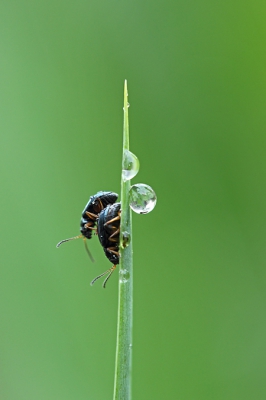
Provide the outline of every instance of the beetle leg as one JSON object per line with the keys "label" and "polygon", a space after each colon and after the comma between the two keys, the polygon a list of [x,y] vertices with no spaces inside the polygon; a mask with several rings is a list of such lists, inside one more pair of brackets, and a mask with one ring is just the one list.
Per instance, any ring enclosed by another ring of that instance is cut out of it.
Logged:
{"label": "beetle leg", "polygon": [[111,233],[113,234],[109,236],[108,240],[112,239],[113,237],[113,236],[117,235],[120,231],[120,227],[113,233]]}
{"label": "beetle leg", "polygon": [[90,226],[91,224],[91,222],[88,223],[83,226],[88,229],[95,230],[97,230],[97,228],[94,228]]}
{"label": "beetle leg", "polygon": [[108,251],[113,254],[117,255],[119,258],[120,256],[119,252],[118,252],[112,249],[117,249],[114,247],[110,247],[106,249]]}
{"label": "beetle leg", "polygon": [[96,200],[97,202],[94,206],[94,211],[98,213],[100,213],[104,208],[104,207],[100,198],[97,198]]}
{"label": "beetle leg", "polygon": [[90,221],[86,223],[85,226],[87,228],[91,227],[95,225],[95,223],[96,222]]}
{"label": "beetle leg", "polygon": [[112,238],[107,240],[111,241],[109,242],[112,243],[118,243],[118,238]]}
{"label": "beetle leg", "polygon": [[104,225],[105,226],[115,221],[121,220],[120,219],[120,215],[121,211],[119,211],[117,217],[114,218],[106,222]]}
{"label": "beetle leg", "polygon": [[104,208],[104,207],[100,198],[98,198],[99,204],[100,202],[101,210],[101,212]]}
{"label": "beetle leg", "polygon": [[89,221],[88,223],[87,221],[86,227],[89,227],[95,224],[93,221]]}
{"label": "beetle leg", "polygon": [[90,212],[86,211],[86,214],[89,218],[97,220],[96,219],[99,217],[97,215]]}

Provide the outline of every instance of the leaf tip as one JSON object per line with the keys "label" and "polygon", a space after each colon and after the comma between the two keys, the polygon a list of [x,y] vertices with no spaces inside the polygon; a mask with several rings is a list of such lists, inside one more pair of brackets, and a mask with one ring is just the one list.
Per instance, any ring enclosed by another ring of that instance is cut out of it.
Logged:
{"label": "leaf tip", "polygon": [[124,84],[124,97],[128,97],[127,81],[127,79],[125,79]]}

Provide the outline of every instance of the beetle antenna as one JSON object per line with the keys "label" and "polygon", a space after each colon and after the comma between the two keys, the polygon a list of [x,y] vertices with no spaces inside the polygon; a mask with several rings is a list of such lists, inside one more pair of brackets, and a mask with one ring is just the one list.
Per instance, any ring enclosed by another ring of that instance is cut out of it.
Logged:
{"label": "beetle antenna", "polygon": [[104,281],[102,286],[103,286],[104,289],[106,286],[106,284],[116,267],[116,265],[113,265],[113,266],[103,273],[99,275],[92,280],[90,284],[92,286],[95,282],[97,280],[103,276],[107,274],[108,274],[108,275]]}
{"label": "beetle antenna", "polygon": [[107,281],[108,281],[116,267],[116,265],[112,265],[114,266],[111,268],[110,267],[110,272],[106,278],[105,279],[102,286],[103,286],[104,289],[106,286]]}
{"label": "beetle antenna", "polygon": [[96,262],[95,261],[88,247],[87,242],[85,237],[83,238],[85,247],[86,250],[88,255],[92,262]]}
{"label": "beetle antenna", "polygon": [[56,246],[58,248],[62,243],[66,242],[80,238],[82,238],[82,235],[79,235],[74,237],[66,239],[65,239],[59,242]]}

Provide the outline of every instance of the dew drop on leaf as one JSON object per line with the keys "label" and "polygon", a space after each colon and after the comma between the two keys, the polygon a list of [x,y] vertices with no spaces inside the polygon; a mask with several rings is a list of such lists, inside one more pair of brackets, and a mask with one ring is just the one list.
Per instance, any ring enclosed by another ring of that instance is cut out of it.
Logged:
{"label": "dew drop on leaf", "polygon": [[130,277],[130,276],[129,272],[125,269],[121,269],[119,272],[119,279],[120,283],[127,283]]}
{"label": "dew drop on leaf", "polygon": [[131,240],[131,236],[130,236],[129,232],[125,231],[126,232],[122,232],[122,247],[124,248],[128,247],[129,244]]}
{"label": "dew drop on leaf", "polygon": [[143,184],[136,184],[132,186],[131,187],[129,193],[129,200],[131,209],[135,212],[139,214],[146,214],[152,211],[154,208],[156,204],[157,199],[156,195],[154,191],[149,185]]}
{"label": "dew drop on leaf", "polygon": [[139,170],[139,161],[135,154],[134,154],[128,150],[124,150],[123,163],[122,174],[122,178],[124,182],[133,178],[134,177],[135,177]]}

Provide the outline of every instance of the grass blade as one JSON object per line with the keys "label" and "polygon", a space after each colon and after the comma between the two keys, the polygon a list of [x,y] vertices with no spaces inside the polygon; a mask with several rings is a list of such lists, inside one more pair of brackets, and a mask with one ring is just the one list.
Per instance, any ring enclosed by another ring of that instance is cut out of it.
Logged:
{"label": "grass blade", "polygon": [[[131,400],[131,382],[132,360],[132,336],[133,314],[133,271],[132,248],[132,234],[131,211],[129,204],[129,198],[130,180],[124,181],[121,176],[121,205],[120,242],[120,258],[119,277],[118,310],[117,335],[116,354],[115,370],[114,393],[113,400]],[[124,106],[123,143],[122,168],[125,162],[125,150],[129,150],[129,133],[128,110],[128,100],[127,81],[125,81],[124,88]],[[127,240],[127,246],[124,245]]]}

